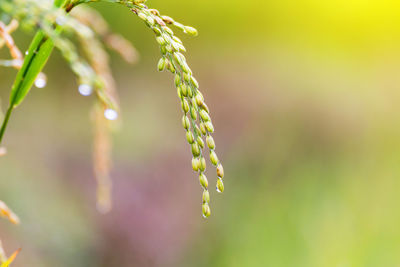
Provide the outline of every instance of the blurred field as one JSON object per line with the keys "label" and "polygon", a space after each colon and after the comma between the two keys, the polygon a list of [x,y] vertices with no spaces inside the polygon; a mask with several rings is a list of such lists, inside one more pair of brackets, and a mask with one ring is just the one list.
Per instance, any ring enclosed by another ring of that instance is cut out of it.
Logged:
{"label": "blurred field", "polygon": [[[155,71],[159,53],[151,32],[125,8],[106,4],[93,4],[108,19],[113,29],[131,40],[140,53],[140,63],[130,67],[114,54],[112,65],[121,97],[123,124],[115,139],[113,179],[114,209],[109,215],[99,215],[95,209],[95,182],[92,174],[91,149],[92,134],[89,113],[93,99],[80,96],[74,78],[58,53],[54,54],[45,70],[49,78],[47,88],[33,90],[22,106],[15,112],[5,139],[9,154],[0,160],[0,197],[21,217],[22,225],[17,227],[0,220],[0,235],[7,251],[23,248],[14,266],[97,266],[186,266],[355,267],[400,267],[400,159],[400,2],[383,0],[311,1],[209,1],[149,0],[147,4],[199,30],[200,34],[197,38],[182,38],[188,51],[187,56],[211,110],[216,130],[217,150],[224,164],[226,174],[224,194],[211,193],[212,216],[207,220],[202,219],[200,209],[201,191],[190,164],[191,156],[180,123],[181,113],[171,75]],[[0,95],[4,106],[15,74],[14,70],[0,69]],[[28,46],[30,37],[19,33],[17,40],[24,49]],[[210,180],[214,183],[213,171],[209,171]]]}

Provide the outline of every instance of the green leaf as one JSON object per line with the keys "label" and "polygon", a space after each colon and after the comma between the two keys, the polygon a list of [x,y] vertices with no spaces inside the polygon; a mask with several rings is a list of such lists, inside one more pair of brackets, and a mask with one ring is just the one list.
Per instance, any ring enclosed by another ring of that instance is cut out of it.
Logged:
{"label": "green leaf", "polygon": [[54,45],[52,40],[46,37],[43,31],[39,31],[35,36],[29,48],[23,64],[21,68],[18,73],[11,92],[10,99],[10,107],[14,108],[18,106],[24,99],[30,90],[37,76],[41,71],[46,63],[53,49]]}

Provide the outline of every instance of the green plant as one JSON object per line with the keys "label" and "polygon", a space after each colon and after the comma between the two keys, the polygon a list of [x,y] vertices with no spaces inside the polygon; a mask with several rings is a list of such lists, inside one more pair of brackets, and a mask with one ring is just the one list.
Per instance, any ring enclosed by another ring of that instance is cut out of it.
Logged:
{"label": "green plant", "polygon": [[[2,65],[14,67],[19,70],[11,91],[9,106],[3,120],[0,130],[0,145],[13,110],[19,106],[26,97],[34,83],[39,87],[44,86],[46,78],[41,72],[52,52],[54,47],[58,49],[69,64],[72,70],[78,78],[79,90],[83,95],[87,95],[94,91],[97,97],[97,103],[93,109],[96,133],[95,138],[95,172],[98,182],[98,206],[101,211],[107,211],[111,208],[110,195],[111,182],[109,176],[110,163],[109,152],[111,148],[110,133],[112,121],[117,119],[119,111],[117,94],[111,72],[108,66],[108,55],[104,48],[103,43],[116,50],[128,61],[134,61],[134,50],[123,38],[108,31],[106,24],[96,12],[87,7],[75,9],[77,5],[93,2],[105,2],[121,4],[127,7],[142,20],[155,34],[156,40],[160,46],[161,56],[157,66],[159,71],[167,70],[175,76],[174,80],[183,113],[182,124],[186,134],[186,138],[191,147],[193,170],[199,174],[199,180],[203,189],[202,202],[202,213],[204,217],[210,216],[208,181],[205,175],[206,163],[204,156],[204,149],[206,145],[209,149],[211,163],[216,166],[217,174],[217,192],[224,192],[223,180],[224,171],[215,151],[215,143],[211,134],[215,131],[209,114],[209,110],[199,89],[199,85],[186,61],[185,56],[181,53],[186,51],[181,41],[168,26],[172,25],[187,34],[193,36],[197,36],[197,30],[192,27],[186,26],[167,16],[161,15],[157,9],[150,9],[144,4],[145,0],[53,0],[1,0],[0,5],[0,46],[5,43],[10,50],[13,60],[1,61]],[[24,30],[37,31],[24,58],[22,54],[14,43],[10,34],[17,28],[19,23]],[[70,39],[71,35],[75,35],[83,47],[86,57],[82,57],[78,52],[76,46]]]}

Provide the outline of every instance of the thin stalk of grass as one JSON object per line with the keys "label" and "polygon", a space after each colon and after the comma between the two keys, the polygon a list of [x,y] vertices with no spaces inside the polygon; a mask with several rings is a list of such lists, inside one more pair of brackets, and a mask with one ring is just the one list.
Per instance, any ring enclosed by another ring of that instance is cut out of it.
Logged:
{"label": "thin stalk of grass", "polygon": [[7,111],[4,118],[0,131],[0,144],[1,144],[6,128],[8,124],[9,120],[10,119],[13,108],[10,106]]}

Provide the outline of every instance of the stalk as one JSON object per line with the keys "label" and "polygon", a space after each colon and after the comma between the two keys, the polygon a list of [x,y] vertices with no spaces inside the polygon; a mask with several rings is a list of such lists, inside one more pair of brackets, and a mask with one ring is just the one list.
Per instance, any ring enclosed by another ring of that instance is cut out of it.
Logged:
{"label": "stalk", "polygon": [[13,109],[12,107],[9,107],[3,121],[0,131],[0,144],[1,144],[3,136],[4,136],[5,130],[7,126],[9,120]]}

